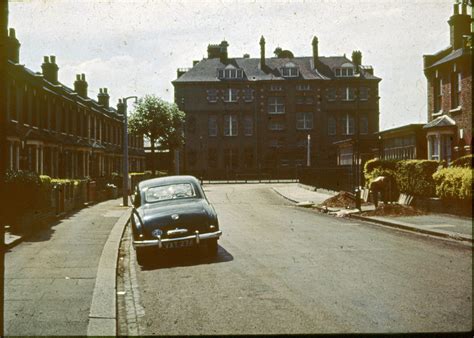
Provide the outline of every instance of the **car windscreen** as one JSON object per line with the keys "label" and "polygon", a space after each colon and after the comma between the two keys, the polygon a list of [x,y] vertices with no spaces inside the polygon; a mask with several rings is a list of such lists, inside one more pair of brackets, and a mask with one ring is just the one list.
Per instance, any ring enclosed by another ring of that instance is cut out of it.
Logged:
{"label": "car windscreen", "polygon": [[145,201],[148,203],[170,200],[198,197],[196,191],[194,187],[191,183],[177,183],[173,184],[151,187],[145,190]]}

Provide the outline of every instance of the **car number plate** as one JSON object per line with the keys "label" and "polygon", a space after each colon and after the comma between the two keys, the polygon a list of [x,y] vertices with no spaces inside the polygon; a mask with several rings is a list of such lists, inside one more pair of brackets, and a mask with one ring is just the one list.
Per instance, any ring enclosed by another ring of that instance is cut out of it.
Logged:
{"label": "car number plate", "polygon": [[180,248],[193,246],[194,242],[195,241],[191,239],[187,239],[189,240],[175,241],[164,243],[163,244],[164,248],[169,249],[176,248]]}

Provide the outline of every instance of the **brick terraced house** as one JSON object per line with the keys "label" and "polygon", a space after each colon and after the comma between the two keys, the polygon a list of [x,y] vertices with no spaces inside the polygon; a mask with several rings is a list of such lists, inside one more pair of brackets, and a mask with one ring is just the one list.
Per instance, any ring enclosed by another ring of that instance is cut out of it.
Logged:
{"label": "brick terraced house", "polygon": [[[55,56],[45,56],[41,73],[32,71],[19,63],[20,44],[16,37],[14,29],[9,29],[9,61],[7,71],[7,116],[9,123],[7,127],[8,153],[8,168],[18,170],[29,170],[56,178],[76,178],[109,176],[112,172],[120,173],[122,169],[122,150],[124,105],[120,102],[115,109],[109,105],[109,96],[107,88],[101,88],[97,100],[88,97],[88,84],[84,74],[78,74],[72,90],[58,81],[58,67]],[[144,171],[143,138],[129,135],[129,155],[130,171]]]}
{"label": "brick terraced house", "polygon": [[454,11],[448,22],[450,27],[450,46],[432,55],[424,55],[424,71],[428,84],[428,122],[424,127],[427,139],[427,158],[433,160],[446,160],[448,163],[461,156],[472,153],[472,21],[471,17],[467,12],[467,6],[464,2],[462,5],[454,4]]}
{"label": "brick terraced house", "polygon": [[[312,56],[296,57],[289,51],[278,48],[275,52],[279,56],[269,58],[265,56],[265,41],[263,36],[260,41],[260,58],[250,58],[247,53],[242,57],[229,57],[227,50],[229,45],[225,40],[217,45],[208,45],[208,57],[194,63],[191,69],[178,69],[177,79],[172,82],[175,89],[175,103],[186,113],[184,157],[184,171],[209,178],[228,178],[268,176],[295,177],[295,172],[302,167],[318,168],[336,166],[339,161],[336,142],[354,137],[364,138],[379,130],[379,105],[378,86],[380,79],[374,75],[372,68],[361,64],[362,54],[358,51],[353,52],[351,60],[343,56],[320,56],[318,50],[318,40],[315,36],[312,42]],[[352,154],[341,160],[352,162]]]}

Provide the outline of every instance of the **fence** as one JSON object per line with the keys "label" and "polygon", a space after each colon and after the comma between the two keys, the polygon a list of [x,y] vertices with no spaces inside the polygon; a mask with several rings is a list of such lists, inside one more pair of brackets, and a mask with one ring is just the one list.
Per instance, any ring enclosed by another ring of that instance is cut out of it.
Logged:
{"label": "fence", "polygon": [[192,175],[204,182],[213,182],[213,181],[242,183],[253,182],[299,182],[320,188],[337,191],[345,190],[346,191],[353,191],[355,187],[355,180],[352,167],[347,166],[311,168],[299,166],[297,167],[279,167],[274,168],[264,167],[257,170],[224,170],[226,169],[207,171],[191,170],[186,172],[186,174]]}

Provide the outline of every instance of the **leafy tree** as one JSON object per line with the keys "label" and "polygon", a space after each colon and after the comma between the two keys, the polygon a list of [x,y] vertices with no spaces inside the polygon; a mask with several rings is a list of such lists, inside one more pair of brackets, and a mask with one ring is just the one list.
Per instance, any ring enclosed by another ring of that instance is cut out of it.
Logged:
{"label": "leafy tree", "polygon": [[128,124],[131,133],[144,136],[149,139],[150,143],[152,160],[151,167],[153,173],[155,173],[155,150],[158,145],[172,152],[183,144],[183,137],[181,128],[185,117],[184,112],[180,111],[176,104],[167,102],[154,95],[147,95],[139,99],[135,105],[135,109],[129,118]]}

